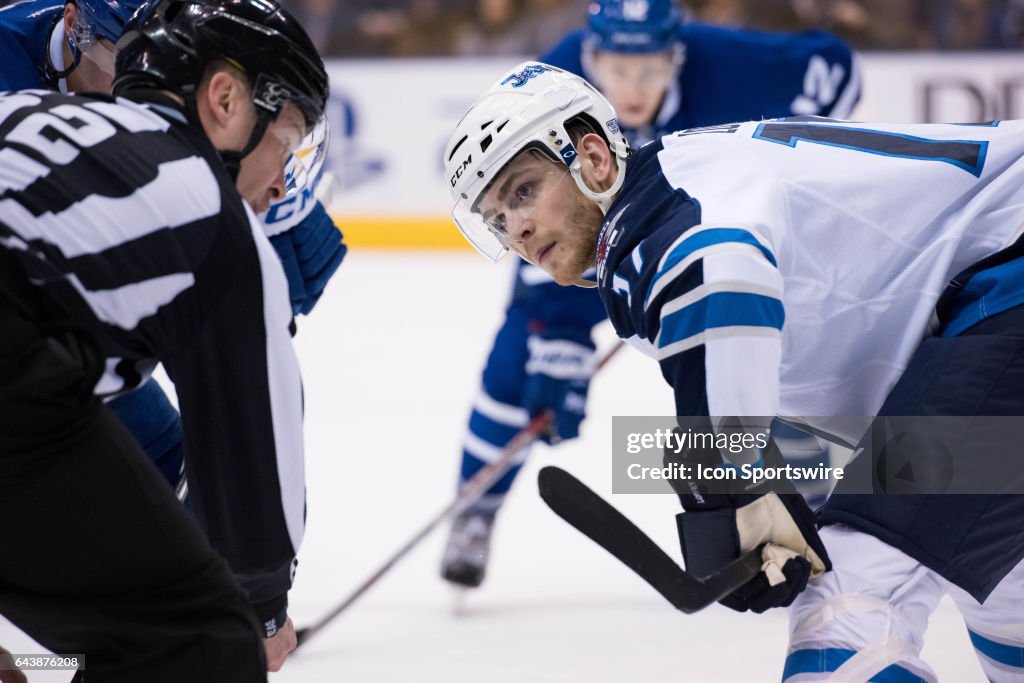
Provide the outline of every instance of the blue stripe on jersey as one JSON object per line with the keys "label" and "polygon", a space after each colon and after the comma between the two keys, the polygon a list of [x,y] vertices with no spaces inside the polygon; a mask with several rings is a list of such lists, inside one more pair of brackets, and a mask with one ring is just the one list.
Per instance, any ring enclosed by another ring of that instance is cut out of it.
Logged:
{"label": "blue stripe on jersey", "polygon": [[971,277],[963,289],[954,296],[950,303],[947,321],[940,333],[942,337],[958,336],[982,320],[1024,303],[1024,256],[979,272]]}
{"label": "blue stripe on jersey", "polygon": [[1024,669],[1024,647],[1014,646],[996,642],[969,630],[969,637],[976,650],[992,660],[1001,664],[1018,668]]}
{"label": "blue stripe on jersey", "polygon": [[651,281],[644,304],[646,310],[650,302],[651,294],[657,284],[672,268],[691,254],[700,249],[717,244],[732,243],[746,244],[758,248],[769,262],[777,268],[777,263],[773,254],[756,239],[753,234],[743,228],[714,228],[698,232],[684,239],[673,248]]}
{"label": "blue stripe on jersey", "polygon": [[476,410],[473,409],[469,424],[469,431],[484,441],[501,449],[520,431],[521,427],[508,425],[495,421]]}
{"label": "blue stripe on jersey", "polygon": [[662,323],[657,347],[661,348],[712,328],[739,326],[769,327],[781,330],[784,322],[784,312],[782,302],[778,299],[764,295],[738,292],[718,292],[709,295],[665,317]]}
{"label": "blue stripe on jersey", "polygon": [[801,141],[890,157],[945,162],[964,170],[979,178],[987,156],[988,141],[931,139],[885,131],[845,126],[826,125],[798,122],[762,122],[753,133],[752,138],[796,148],[797,141]]}
{"label": "blue stripe on jersey", "polygon": [[[857,653],[853,649],[831,648],[823,649],[804,649],[793,652],[786,659],[783,675],[783,681],[802,673],[826,673],[835,671],[844,663]],[[924,679],[901,666],[893,664],[871,677],[869,683],[927,683]]]}

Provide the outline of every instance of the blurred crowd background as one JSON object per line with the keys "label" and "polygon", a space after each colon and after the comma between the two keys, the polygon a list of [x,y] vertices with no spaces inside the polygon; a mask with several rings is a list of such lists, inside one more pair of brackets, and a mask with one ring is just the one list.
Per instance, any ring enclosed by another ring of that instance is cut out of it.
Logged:
{"label": "blurred crowd background", "polygon": [[[281,0],[283,4],[300,17],[325,55],[344,57],[488,55],[536,55],[553,46],[568,31],[584,25],[588,0]],[[690,20],[755,29],[794,31],[822,28],[839,35],[861,50],[988,50],[1017,49],[1024,46],[1024,0],[688,0],[682,4]]]}

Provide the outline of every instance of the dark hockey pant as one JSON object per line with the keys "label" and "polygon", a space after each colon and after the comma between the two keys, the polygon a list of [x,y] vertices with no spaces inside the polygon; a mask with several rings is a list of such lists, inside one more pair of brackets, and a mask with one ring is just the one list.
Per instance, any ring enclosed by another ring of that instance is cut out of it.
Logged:
{"label": "dark hockey pant", "polygon": [[[1019,416],[1024,416],[1024,306],[1019,306],[982,321],[956,337],[931,337],[922,342],[879,413],[883,416],[981,416],[1002,417],[1014,430],[1012,438],[987,439],[984,432],[967,434],[958,442],[955,457],[973,459],[976,467],[1005,483],[1008,490],[1016,492],[1024,475],[1024,464],[1020,451],[1024,433]],[[926,495],[844,495],[846,483],[856,480],[853,476],[840,481],[820,517],[825,524],[842,523],[874,536],[900,550],[982,601],[1024,557],[1024,495]],[[927,465],[928,461],[942,462],[948,454],[920,450],[915,465]],[[847,473],[871,465],[869,458],[861,458],[847,467]]]}

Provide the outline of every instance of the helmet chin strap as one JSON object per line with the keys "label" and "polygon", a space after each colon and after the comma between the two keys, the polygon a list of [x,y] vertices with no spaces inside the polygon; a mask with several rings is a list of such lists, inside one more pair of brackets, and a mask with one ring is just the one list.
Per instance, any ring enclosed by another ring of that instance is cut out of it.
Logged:
{"label": "helmet chin strap", "polygon": [[[219,155],[233,182],[237,180],[240,170],[240,165],[243,158],[253,151],[260,142],[270,123],[270,115],[257,107],[256,112],[257,119],[246,144],[242,150],[218,150]],[[196,126],[202,129],[201,120],[198,111],[195,92],[193,88],[184,94],[187,118]]]}
{"label": "helmet chin strap", "polygon": [[[199,115],[196,97],[196,93],[194,89],[188,89],[183,96],[185,101],[186,117],[192,124],[200,130],[203,130],[201,119]],[[240,165],[241,155],[237,152],[230,152],[222,150],[217,150],[223,164],[231,177],[232,182],[236,182],[240,169]],[[239,156],[236,158],[232,158],[234,154]]]}
{"label": "helmet chin strap", "polygon": [[581,172],[581,164],[577,158],[569,169],[574,180],[582,193],[597,204],[602,213],[606,215],[616,195],[621,188],[625,178],[625,165],[622,159],[616,156],[617,174],[611,186],[603,192],[595,192],[587,186]]}
{"label": "helmet chin strap", "polygon": [[[219,155],[233,182],[237,180],[240,170],[241,161],[258,146],[271,122],[276,119],[281,109],[270,111],[265,106],[255,95],[252,100],[256,117],[256,121],[250,133],[248,140],[241,150],[217,150]],[[181,93],[185,101],[187,118],[202,131],[202,124],[198,111],[196,86],[189,86]],[[244,72],[239,64],[232,64]]]}
{"label": "helmet chin strap", "polygon": [[[581,173],[581,165],[578,159],[570,166],[570,173],[582,193],[597,204],[603,215],[607,215],[608,210],[622,186],[625,176],[625,163],[616,155],[617,175],[611,186],[603,192],[595,192],[586,185]],[[587,288],[594,288],[598,286],[597,282],[581,278],[574,281],[573,286]]]}
{"label": "helmet chin strap", "polygon": [[270,122],[268,117],[261,112],[257,114],[257,120],[246,144],[241,151],[231,150],[218,150],[219,154],[233,181],[237,181],[240,168],[241,161],[258,146]]}
{"label": "helmet chin strap", "polygon": [[[61,79],[66,79],[78,67],[82,54],[73,35],[65,37],[72,57],[71,64],[62,69],[57,69],[53,61],[48,43],[45,52],[44,73],[44,77],[47,81],[52,83],[55,89]],[[54,21],[48,34],[50,36],[57,27],[63,20],[63,15],[59,15]]]}

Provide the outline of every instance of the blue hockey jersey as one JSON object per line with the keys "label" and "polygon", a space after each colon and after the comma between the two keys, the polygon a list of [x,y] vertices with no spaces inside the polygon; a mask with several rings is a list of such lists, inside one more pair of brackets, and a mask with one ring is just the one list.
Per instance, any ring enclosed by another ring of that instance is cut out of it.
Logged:
{"label": "blue hockey jersey", "polygon": [[[837,37],[823,31],[783,34],[735,29],[689,22],[679,29],[686,56],[676,82],[669,90],[655,120],[644,130],[623,129],[631,145],[637,146],[668,133],[692,127],[793,115],[814,115],[847,118],[860,97],[860,78],[856,59],[847,45]],[[539,60],[593,80],[584,67],[582,47],[586,32],[581,29],[568,35]]]}
{"label": "blue hockey jersey", "polygon": [[[63,26],[57,27],[64,12],[64,3],[51,0],[27,0],[16,4],[0,9],[0,91],[11,91],[27,89],[57,89],[58,85],[55,74],[47,71],[47,54],[51,55],[48,62],[58,69],[63,68],[63,56],[61,52]],[[60,37],[53,41],[55,28]]]}

